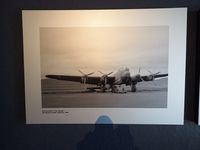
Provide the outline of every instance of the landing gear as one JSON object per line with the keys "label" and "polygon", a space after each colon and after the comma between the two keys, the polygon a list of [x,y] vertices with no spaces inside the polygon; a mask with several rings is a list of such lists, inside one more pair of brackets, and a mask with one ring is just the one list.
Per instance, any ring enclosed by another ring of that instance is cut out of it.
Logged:
{"label": "landing gear", "polygon": [[136,85],[131,85],[131,92],[136,92]]}
{"label": "landing gear", "polygon": [[125,84],[120,84],[122,85],[116,85],[112,86],[112,92],[115,93],[126,93],[131,90],[129,89],[128,88]]}
{"label": "landing gear", "polygon": [[101,92],[105,93],[106,92],[106,88],[104,86],[102,89],[101,87]]}

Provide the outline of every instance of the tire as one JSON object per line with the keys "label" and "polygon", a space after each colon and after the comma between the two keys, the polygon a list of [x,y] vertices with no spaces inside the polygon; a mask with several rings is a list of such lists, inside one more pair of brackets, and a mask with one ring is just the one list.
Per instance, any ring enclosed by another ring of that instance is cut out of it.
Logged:
{"label": "tire", "polygon": [[131,88],[131,90],[132,92],[136,92],[136,85],[132,85]]}

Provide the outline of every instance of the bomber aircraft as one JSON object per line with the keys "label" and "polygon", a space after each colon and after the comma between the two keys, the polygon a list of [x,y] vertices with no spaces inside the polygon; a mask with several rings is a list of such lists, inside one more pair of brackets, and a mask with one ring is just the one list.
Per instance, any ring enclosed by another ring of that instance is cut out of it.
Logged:
{"label": "bomber aircraft", "polygon": [[[95,73],[93,72],[86,74],[81,71],[82,70],[78,70],[82,75],[83,76],[79,76],[59,75],[46,75],[47,78],[69,81],[78,82],[83,83],[86,88],[85,87],[85,91],[88,90],[92,92],[93,91],[99,90],[103,92],[109,91],[109,90],[115,93],[125,93],[129,91],[134,92],[136,92],[136,84],[139,82],[152,81],[159,78],[167,77],[169,75],[167,74],[160,74],[160,72],[154,73],[150,72],[152,71],[147,71],[151,74],[147,75],[143,75],[145,76],[140,75],[140,67],[138,73],[132,76],[131,75],[129,69],[130,68],[122,68],[124,69],[120,69],[113,75],[115,76],[110,76],[113,72],[106,74],[102,73],[104,72],[98,71],[103,75],[98,77],[96,76],[90,76]],[[92,84],[97,86],[94,87],[86,87],[86,83],[87,84]]]}

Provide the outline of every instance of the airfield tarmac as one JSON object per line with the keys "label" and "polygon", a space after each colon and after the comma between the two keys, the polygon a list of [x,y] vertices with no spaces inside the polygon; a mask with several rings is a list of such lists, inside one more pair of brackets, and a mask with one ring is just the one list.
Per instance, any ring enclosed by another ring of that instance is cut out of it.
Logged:
{"label": "airfield tarmac", "polygon": [[[120,93],[116,93],[108,92],[104,93],[98,92],[90,93],[82,92],[84,88],[83,84],[67,81],[62,81],[51,79],[42,79],[42,107],[45,108],[103,108],[159,108],[167,108],[167,77],[162,79],[148,82],[141,82],[136,85],[137,89],[137,92]],[[93,85],[86,85],[90,87]]]}

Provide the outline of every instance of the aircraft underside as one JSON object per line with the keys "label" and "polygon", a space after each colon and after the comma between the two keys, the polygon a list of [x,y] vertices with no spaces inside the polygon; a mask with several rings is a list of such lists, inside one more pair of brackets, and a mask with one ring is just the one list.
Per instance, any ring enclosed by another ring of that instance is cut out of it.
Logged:
{"label": "aircraft underside", "polygon": [[102,92],[107,92],[120,93],[135,92],[136,92],[136,85],[131,85],[121,84],[119,85],[115,85],[109,86],[109,85],[102,87],[90,88],[86,88],[91,92],[99,92],[97,91]]}

